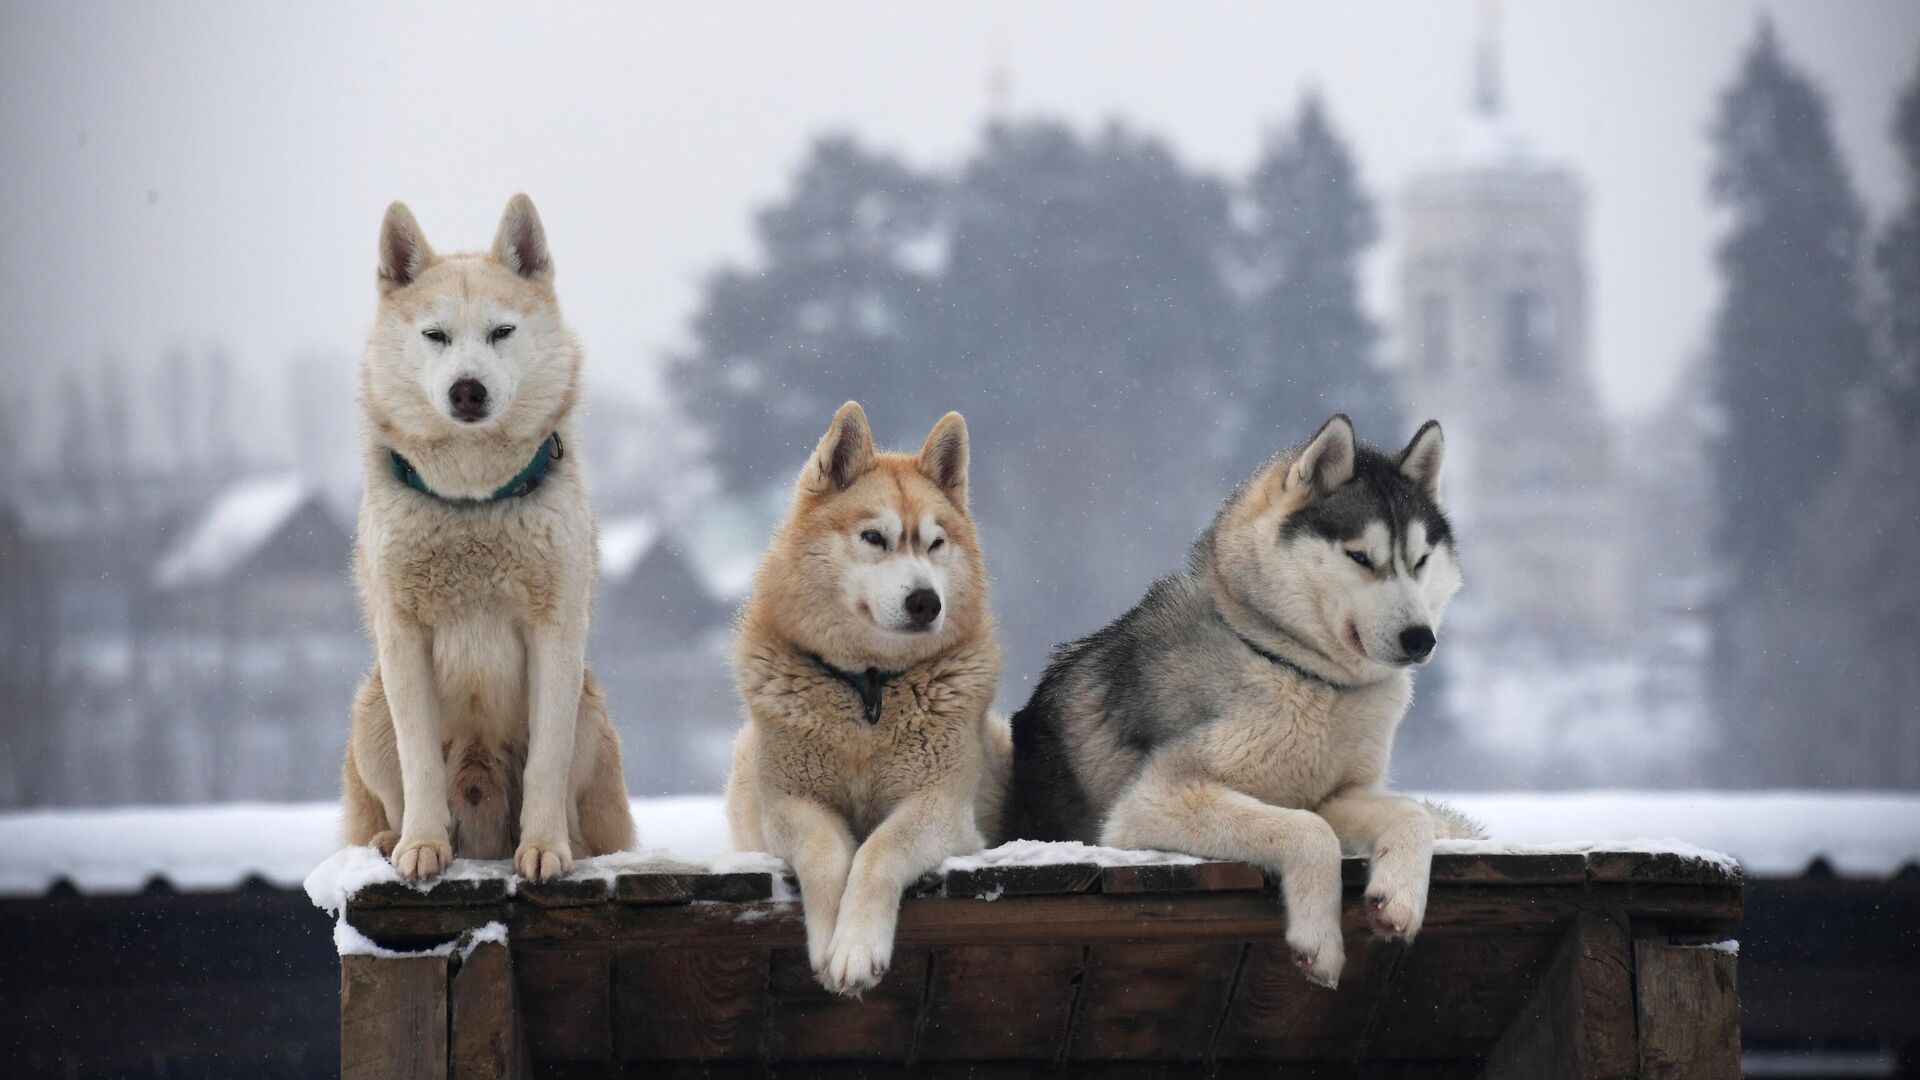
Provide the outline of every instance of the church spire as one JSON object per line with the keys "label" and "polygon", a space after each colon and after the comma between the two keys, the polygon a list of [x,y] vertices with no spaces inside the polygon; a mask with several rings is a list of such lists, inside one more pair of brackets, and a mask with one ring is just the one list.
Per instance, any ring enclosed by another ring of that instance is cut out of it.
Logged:
{"label": "church spire", "polygon": [[1473,93],[1473,104],[1476,111],[1488,116],[1497,116],[1503,108],[1500,74],[1499,41],[1499,15],[1498,0],[1481,0],[1478,10],[1476,54]]}

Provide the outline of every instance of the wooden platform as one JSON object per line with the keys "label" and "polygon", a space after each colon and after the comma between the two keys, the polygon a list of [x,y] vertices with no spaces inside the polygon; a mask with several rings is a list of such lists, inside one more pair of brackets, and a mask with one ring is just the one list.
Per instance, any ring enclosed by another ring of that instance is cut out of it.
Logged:
{"label": "wooden platform", "polygon": [[467,957],[342,957],[342,1075],[361,1077],[583,1075],[879,1075],[905,1069],[960,1077],[1045,1074],[1494,1077],[1737,1077],[1740,1066],[1734,951],[1708,945],[1727,937],[1741,913],[1742,879],[1717,864],[1670,854],[1437,855],[1425,930],[1411,946],[1374,939],[1360,910],[1365,861],[1346,863],[1347,965],[1337,992],[1310,985],[1292,966],[1275,886],[1247,864],[999,867],[922,880],[904,900],[892,972],[864,1001],[839,1000],[818,987],[807,966],[798,903],[774,901],[794,888],[765,874],[640,874],[539,886],[495,880],[445,882],[426,892],[392,884],[364,889],[348,903],[347,921],[384,947],[421,950],[493,922],[507,925],[511,946],[480,945]]}

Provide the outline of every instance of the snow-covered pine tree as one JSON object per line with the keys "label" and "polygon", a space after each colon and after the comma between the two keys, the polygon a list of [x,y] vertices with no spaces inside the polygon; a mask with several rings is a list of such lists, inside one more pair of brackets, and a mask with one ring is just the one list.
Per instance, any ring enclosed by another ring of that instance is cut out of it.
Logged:
{"label": "snow-covered pine tree", "polygon": [[1826,99],[1812,81],[1784,55],[1771,22],[1762,23],[1733,83],[1724,93],[1712,135],[1715,157],[1710,191],[1732,220],[1717,252],[1725,290],[1712,332],[1711,360],[1726,429],[1713,449],[1718,483],[1720,548],[1730,560],[1736,584],[1765,570],[1766,559],[1783,551],[1814,494],[1835,475],[1842,452],[1845,402],[1869,370],[1869,336],[1859,308],[1863,215],[1831,133]]}

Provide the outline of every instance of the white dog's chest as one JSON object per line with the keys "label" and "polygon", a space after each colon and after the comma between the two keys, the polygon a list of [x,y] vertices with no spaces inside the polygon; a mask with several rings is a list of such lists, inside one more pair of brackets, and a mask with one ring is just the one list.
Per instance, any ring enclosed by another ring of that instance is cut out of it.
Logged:
{"label": "white dog's chest", "polygon": [[468,734],[491,741],[510,738],[524,731],[526,716],[526,651],[519,629],[503,614],[487,611],[474,611],[436,626],[432,632],[433,668],[447,738]]}

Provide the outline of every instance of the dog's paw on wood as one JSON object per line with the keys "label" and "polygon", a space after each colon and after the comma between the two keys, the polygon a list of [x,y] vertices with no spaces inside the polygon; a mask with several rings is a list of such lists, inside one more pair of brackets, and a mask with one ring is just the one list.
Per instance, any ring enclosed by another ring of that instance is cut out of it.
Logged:
{"label": "dog's paw on wood", "polygon": [[421,881],[438,875],[450,865],[452,859],[450,846],[446,838],[436,837],[404,839],[399,840],[390,857],[392,864],[402,877],[410,881]]}
{"label": "dog's paw on wood", "polygon": [[1424,906],[1417,897],[1403,892],[1389,891],[1371,891],[1366,895],[1365,912],[1371,930],[1380,938],[1409,942],[1416,936],[1423,922]]}
{"label": "dog's paw on wood", "polygon": [[1337,922],[1323,932],[1317,933],[1298,928],[1290,928],[1286,937],[1296,965],[1309,982],[1328,989],[1337,988],[1344,963],[1344,945]]}
{"label": "dog's paw on wood", "polygon": [[573,860],[568,846],[563,843],[543,843],[528,841],[521,844],[515,855],[515,869],[525,879],[535,882],[548,882],[564,876],[572,866]]}
{"label": "dog's paw on wood", "polygon": [[374,847],[382,857],[390,859],[400,839],[400,834],[393,830],[384,830],[374,835],[367,841],[368,845]]}
{"label": "dog's paw on wood", "polygon": [[836,994],[856,998],[879,983],[889,969],[892,949],[891,933],[874,934],[838,929],[828,947],[824,963],[817,972],[823,986]]}

